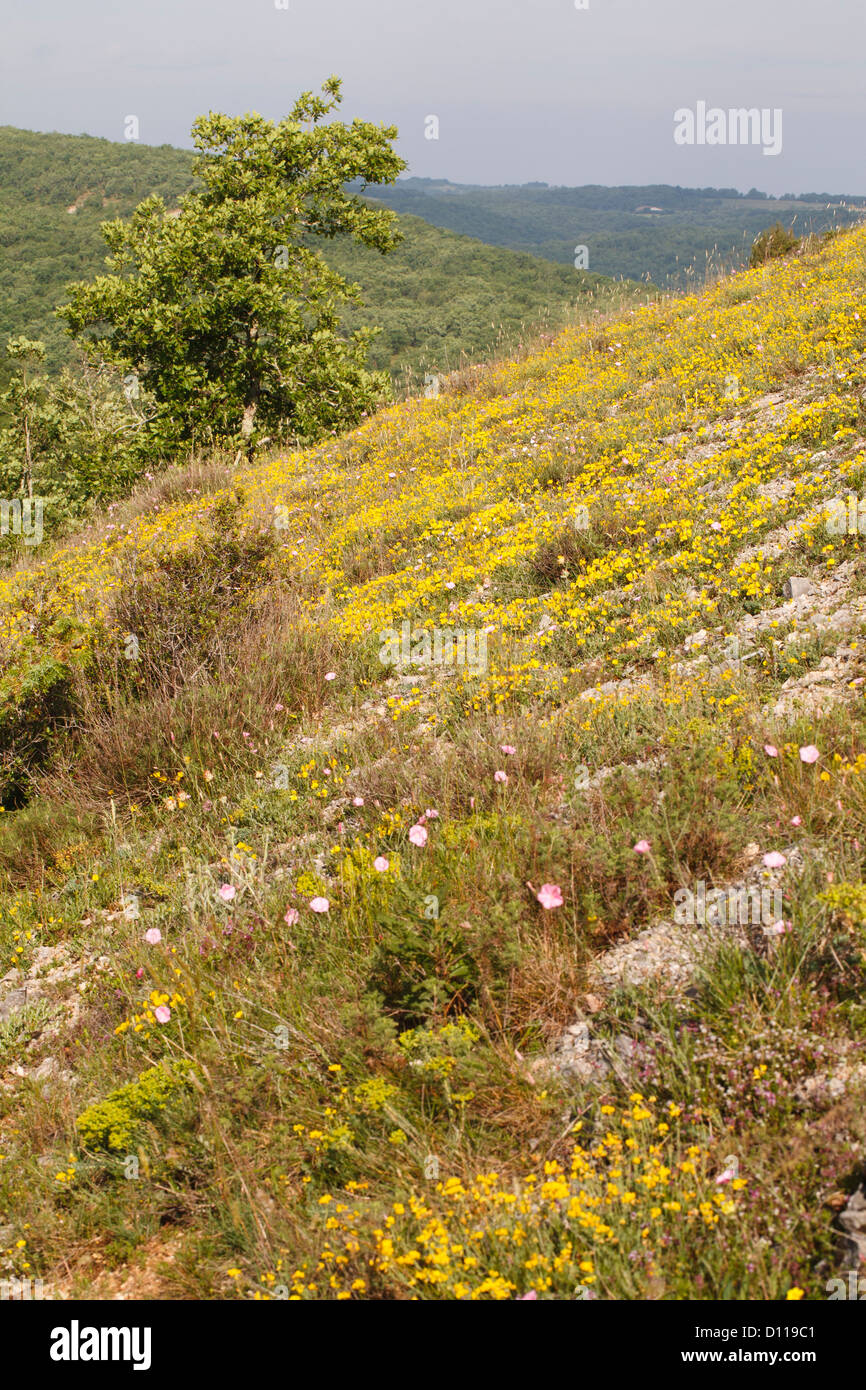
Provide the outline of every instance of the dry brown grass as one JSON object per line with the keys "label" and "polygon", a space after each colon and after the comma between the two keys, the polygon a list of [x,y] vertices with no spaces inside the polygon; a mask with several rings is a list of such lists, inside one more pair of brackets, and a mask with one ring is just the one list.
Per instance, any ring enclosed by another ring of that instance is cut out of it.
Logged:
{"label": "dry brown grass", "polygon": [[228,624],[211,634],[205,658],[192,662],[183,681],[152,662],[153,684],[138,691],[109,671],[100,686],[82,675],[75,691],[76,716],[59,748],[52,767],[38,783],[39,794],[73,807],[77,816],[97,812],[113,797],[120,801],[146,801],[160,794],[152,775],[155,769],[168,774],[182,766],[182,751],[202,766],[249,772],[248,745],[261,751],[278,747],[284,729],[293,721],[320,710],[328,687],[324,678],[336,658],[325,628],[310,628],[292,594],[270,592],[267,603],[254,606],[242,620]]}

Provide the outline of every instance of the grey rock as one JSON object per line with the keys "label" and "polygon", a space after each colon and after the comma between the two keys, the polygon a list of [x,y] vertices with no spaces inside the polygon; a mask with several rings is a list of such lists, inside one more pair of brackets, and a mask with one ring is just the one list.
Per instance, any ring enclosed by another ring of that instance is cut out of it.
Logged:
{"label": "grey rock", "polygon": [[846,1206],[839,1216],[839,1224],[843,1233],[843,1267],[858,1269],[862,1260],[866,1260],[866,1193],[862,1186],[853,1193]]}
{"label": "grey rock", "polygon": [[813,586],[811,581],[808,577],[795,576],[791,576],[784,582],[783,589],[784,594],[787,599],[795,599],[811,591]]}
{"label": "grey rock", "polygon": [[0,999],[0,1021],[7,1021],[26,1007],[28,1000],[27,989],[18,988],[6,992]]}

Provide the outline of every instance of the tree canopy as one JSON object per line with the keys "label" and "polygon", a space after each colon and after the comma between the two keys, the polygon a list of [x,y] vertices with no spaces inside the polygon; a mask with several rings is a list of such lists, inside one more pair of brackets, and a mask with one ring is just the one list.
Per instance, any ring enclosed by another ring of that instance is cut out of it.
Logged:
{"label": "tree canopy", "polygon": [[[245,438],[250,446],[265,433],[308,439],[350,425],[387,395],[388,377],[365,366],[369,330],[341,333],[339,308],[358,297],[358,290],[329,267],[309,239],[344,234],[365,246],[387,253],[399,242],[397,219],[389,209],[370,206],[359,194],[369,185],[391,182],[406,165],[391,147],[397,129],[354,119],[350,125],[326,119],[340,102],[340,81],[334,77],[325,82],[321,96],[303,92],[286,118],[277,124],[253,112],[239,118],[211,112],[193,123],[197,185],[171,210],[160,196],[146,197],[128,220],[116,219],[103,224],[109,274],[70,286],[68,303],[57,310],[74,336],[107,361],[135,375],[156,401],[164,437],[170,441]],[[359,193],[345,186],[359,180]]]}

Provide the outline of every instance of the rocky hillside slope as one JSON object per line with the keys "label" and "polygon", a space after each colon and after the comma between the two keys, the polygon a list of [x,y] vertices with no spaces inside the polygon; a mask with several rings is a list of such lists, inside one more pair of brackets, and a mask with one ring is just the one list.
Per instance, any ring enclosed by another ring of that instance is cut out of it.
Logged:
{"label": "rocky hillside slope", "polygon": [[332,443],[229,475],[217,468],[165,475],[62,548],[32,548],[0,582],[3,900],[0,918],[0,1275],[41,1278],[52,1296],[282,1298],[827,1298],[833,1278],[858,1260],[863,1206],[866,773],[864,571],[857,505],[866,471],[866,235],[857,231],[691,296],[596,319],[517,361],[451,376],[435,398],[406,401]]}

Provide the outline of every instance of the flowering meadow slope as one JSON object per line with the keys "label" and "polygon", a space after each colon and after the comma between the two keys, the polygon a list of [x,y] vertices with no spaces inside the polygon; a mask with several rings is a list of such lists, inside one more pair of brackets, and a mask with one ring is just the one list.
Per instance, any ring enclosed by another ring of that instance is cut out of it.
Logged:
{"label": "flowering meadow slope", "polygon": [[[496,638],[527,637],[526,662],[500,662],[481,698],[538,685],[537,665],[569,670],[598,652],[616,669],[690,629],[706,612],[772,591],[755,560],[737,561],[738,550],[827,492],[808,464],[815,447],[857,435],[863,347],[863,236],[840,237],[820,258],[740,275],[700,297],[673,300],[560,336],[531,359],[484,371],[476,391],[458,389],[386,410],[346,439],[239,473],[236,483],[246,494],[239,525],[269,527],[280,542],[267,574],[306,597],[310,618],[321,623],[320,594],[328,593],[327,624],[336,636],[359,642],[408,616],[414,624],[495,625]],[[59,550],[43,563],[3,582],[3,661],[13,668],[22,655],[67,659],[71,647],[115,641],[121,635],[112,620],[112,597],[130,566],[145,574],[210,537],[223,494],[160,510],[125,529],[109,525],[92,543]],[[662,567],[674,590],[636,618],[631,609],[636,589]],[[752,408],[756,399],[809,377],[772,419]],[[550,547],[553,585],[527,582],[527,567],[543,546]],[[795,484],[785,504],[764,486],[782,476]],[[558,637],[533,637],[545,614],[556,623]],[[558,573],[552,543],[560,538],[567,552]]]}
{"label": "flowering meadow slope", "polygon": [[748,1298],[821,1297],[848,1257],[836,1220],[861,1180],[864,1012],[866,751],[861,655],[865,592],[857,507],[866,471],[866,232],[853,232],[706,289],[573,328],[522,359],[451,376],[438,396],[395,405],[344,438],[247,468],[172,475],[0,581],[0,766],[3,782],[0,1019],[0,1274],[40,1277],[60,1292],[171,1298]]}

